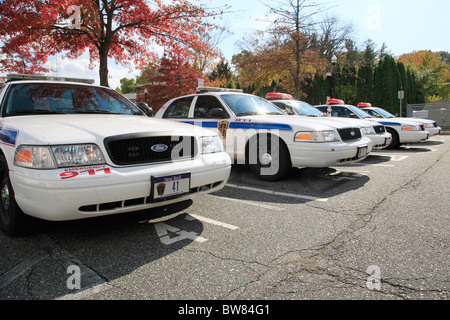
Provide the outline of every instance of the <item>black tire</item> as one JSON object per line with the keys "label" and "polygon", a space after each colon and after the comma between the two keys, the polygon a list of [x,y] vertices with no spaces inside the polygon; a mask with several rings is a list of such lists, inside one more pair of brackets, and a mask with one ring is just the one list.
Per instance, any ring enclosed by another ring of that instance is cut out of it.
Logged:
{"label": "black tire", "polygon": [[283,141],[277,137],[269,135],[260,135],[257,137],[250,138],[247,158],[250,169],[260,180],[267,181],[277,181],[285,178],[292,168],[289,151],[287,147]]}
{"label": "black tire", "polygon": [[7,236],[16,236],[23,235],[25,228],[27,218],[15,201],[15,196],[9,176],[9,169],[4,155],[0,155],[0,228]]}
{"label": "black tire", "polygon": [[394,129],[390,128],[386,128],[387,132],[388,132],[391,134],[392,138],[391,143],[384,149],[390,150],[399,148],[400,144],[398,133]]}

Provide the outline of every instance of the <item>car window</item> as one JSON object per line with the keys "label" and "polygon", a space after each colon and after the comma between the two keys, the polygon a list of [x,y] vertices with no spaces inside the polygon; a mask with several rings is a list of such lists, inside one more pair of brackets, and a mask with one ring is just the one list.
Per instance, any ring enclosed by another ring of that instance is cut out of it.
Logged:
{"label": "car window", "polygon": [[44,114],[61,114],[84,113],[102,113],[137,115],[144,115],[139,109],[116,91],[104,88],[69,84],[41,83],[25,84],[27,83],[13,84],[8,91],[3,110],[3,116],[14,116]]}
{"label": "car window", "polygon": [[319,106],[321,107],[314,107],[317,109],[326,114],[328,111],[327,109],[329,108],[325,106],[326,107]]}
{"label": "car window", "polygon": [[373,110],[368,109],[364,109],[365,112],[374,117],[381,118],[381,117],[378,113]]}
{"label": "car window", "polygon": [[349,118],[350,116],[350,111],[348,109],[341,107],[332,107],[332,116],[335,117],[345,117]]}
{"label": "car window", "polygon": [[291,115],[295,115],[296,113],[294,112],[293,107],[289,105],[282,102],[271,102],[274,104],[282,110],[286,112],[287,114]]}
{"label": "car window", "polygon": [[178,99],[172,102],[168,107],[166,111],[163,116],[163,118],[188,118],[189,112],[190,107],[194,96],[190,96],[192,97],[187,97]]}
{"label": "car window", "polygon": [[389,118],[394,118],[396,117],[392,114],[383,109],[379,108],[377,108],[376,111],[378,113],[382,116],[380,117]]}
{"label": "car window", "polygon": [[349,105],[349,106],[346,107],[350,110],[350,114],[351,114],[355,115],[351,117],[364,118],[371,118],[373,117],[362,110],[354,106]]}
{"label": "car window", "polygon": [[[207,96],[198,96],[194,109],[194,118],[229,118],[228,114],[218,99],[214,96],[210,96],[206,95]],[[218,116],[221,114],[222,112],[222,116]]]}
{"label": "car window", "polygon": [[225,94],[221,96],[222,98],[230,108],[237,116],[260,115],[285,115],[285,113],[273,104],[259,97],[251,95],[243,94]]}

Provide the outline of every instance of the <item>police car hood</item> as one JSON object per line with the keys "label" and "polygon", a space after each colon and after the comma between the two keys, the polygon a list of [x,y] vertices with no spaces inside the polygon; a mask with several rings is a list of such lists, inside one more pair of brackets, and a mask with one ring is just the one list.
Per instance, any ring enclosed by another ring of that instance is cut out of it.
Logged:
{"label": "police car hood", "polygon": [[340,121],[333,118],[325,117],[308,117],[293,115],[268,115],[264,116],[255,116],[241,117],[236,120],[249,123],[267,123],[283,125],[289,126],[295,130],[299,129],[304,130],[308,129],[311,130],[330,130],[331,128],[340,129],[352,127],[361,127],[361,125],[356,125],[350,124],[344,121]]}
{"label": "police car hood", "polygon": [[3,123],[3,127],[10,127],[18,129],[19,133],[18,138],[18,144],[22,143],[33,144],[51,144],[86,143],[102,143],[104,138],[112,136],[146,133],[158,135],[175,135],[179,136],[186,135],[217,135],[213,131],[185,124],[172,122],[167,120],[138,116],[106,115],[95,115],[80,114],[78,115],[52,115],[30,116],[11,117],[6,119]]}
{"label": "police car hood", "polygon": [[373,118],[369,121],[375,121],[382,124],[386,126],[394,126],[413,125],[419,125],[420,123],[419,121],[408,118]]}
{"label": "police car hood", "polygon": [[397,117],[395,118],[390,118],[393,119],[399,119],[403,121],[405,120],[408,121],[413,121],[421,124],[430,123],[435,123],[436,121],[428,119],[416,118],[413,117],[409,118],[401,117]]}
{"label": "police car hood", "polygon": [[381,125],[379,122],[374,119],[372,120],[357,119],[349,118],[329,117],[324,117],[321,119],[325,118],[330,119],[344,123],[345,123],[353,127],[368,127],[376,125]]}

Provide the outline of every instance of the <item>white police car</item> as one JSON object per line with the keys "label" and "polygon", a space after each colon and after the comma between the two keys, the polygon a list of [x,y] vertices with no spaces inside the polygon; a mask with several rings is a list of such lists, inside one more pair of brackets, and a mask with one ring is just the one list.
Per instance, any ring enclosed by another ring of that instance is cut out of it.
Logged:
{"label": "white police car", "polygon": [[57,221],[78,219],[127,212],[161,206],[193,198],[197,194],[221,189],[229,177],[231,166],[231,159],[224,151],[219,136],[210,130],[147,117],[143,112],[123,96],[108,88],[81,83],[76,79],[59,79],[55,81],[22,75],[8,75],[9,80],[0,90],[1,115],[0,122],[0,227],[8,236],[20,233],[23,229],[27,215],[47,220]]}
{"label": "white police car", "polygon": [[356,106],[348,105],[343,101],[338,99],[330,99],[327,105],[314,106],[314,107],[332,117],[353,118],[377,122],[385,126],[387,131],[393,136],[391,142],[385,149],[393,149],[398,147],[402,144],[411,143],[416,143],[426,141],[429,137],[429,133],[426,131],[424,126],[413,121],[400,119],[401,120],[380,119],[376,119],[371,116],[357,107]]}
{"label": "white police car", "polygon": [[238,163],[248,163],[253,173],[263,180],[273,181],[281,179],[286,176],[292,167],[327,167],[339,164],[359,161],[367,157],[372,148],[372,141],[363,135],[359,127],[354,127],[344,123],[327,121],[322,119],[305,119],[304,117],[290,116],[268,101],[255,95],[245,94],[237,90],[202,87],[198,89],[199,93],[175,98],[169,101],[156,113],[155,117],[187,123],[217,130],[224,141],[225,151]]}
{"label": "white police car", "polygon": [[320,117],[334,121],[338,121],[345,122],[353,126],[359,126],[367,137],[372,140],[373,145],[373,149],[378,150],[385,148],[391,143],[392,138],[391,134],[386,131],[385,127],[381,124],[371,122],[360,119],[333,118],[325,117],[324,113],[318,110],[306,102],[290,99],[282,99],[280,100],[269,100],[274,104],[289,114],[310,117]]}
{"label": "white police car", "polygon": [[432,120],[427,119],[415,118],[411,118],[397,117],[393,115],[387,111],[381,108],[376,107],[372,107],[371,103],[359,103],[358,106],[359,108],[375,118],[389,119],[394,120],[401,120],[414,121],[420,124],[424,125],[426,131],[429,132],[430,136],[440,135],[442,131],[441,127],[439,127],[437,122]]}

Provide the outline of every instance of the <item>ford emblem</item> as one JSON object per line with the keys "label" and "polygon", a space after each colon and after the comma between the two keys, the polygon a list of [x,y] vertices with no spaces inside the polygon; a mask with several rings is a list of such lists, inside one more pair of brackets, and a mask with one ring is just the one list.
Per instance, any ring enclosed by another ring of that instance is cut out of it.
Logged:
{"label": "ford emblem", "polygon": [[157,152],[163,152],[167,150],[168,148],[168,146],[164,144],[156,144],[151,147],[151,149],[152,151]]}

